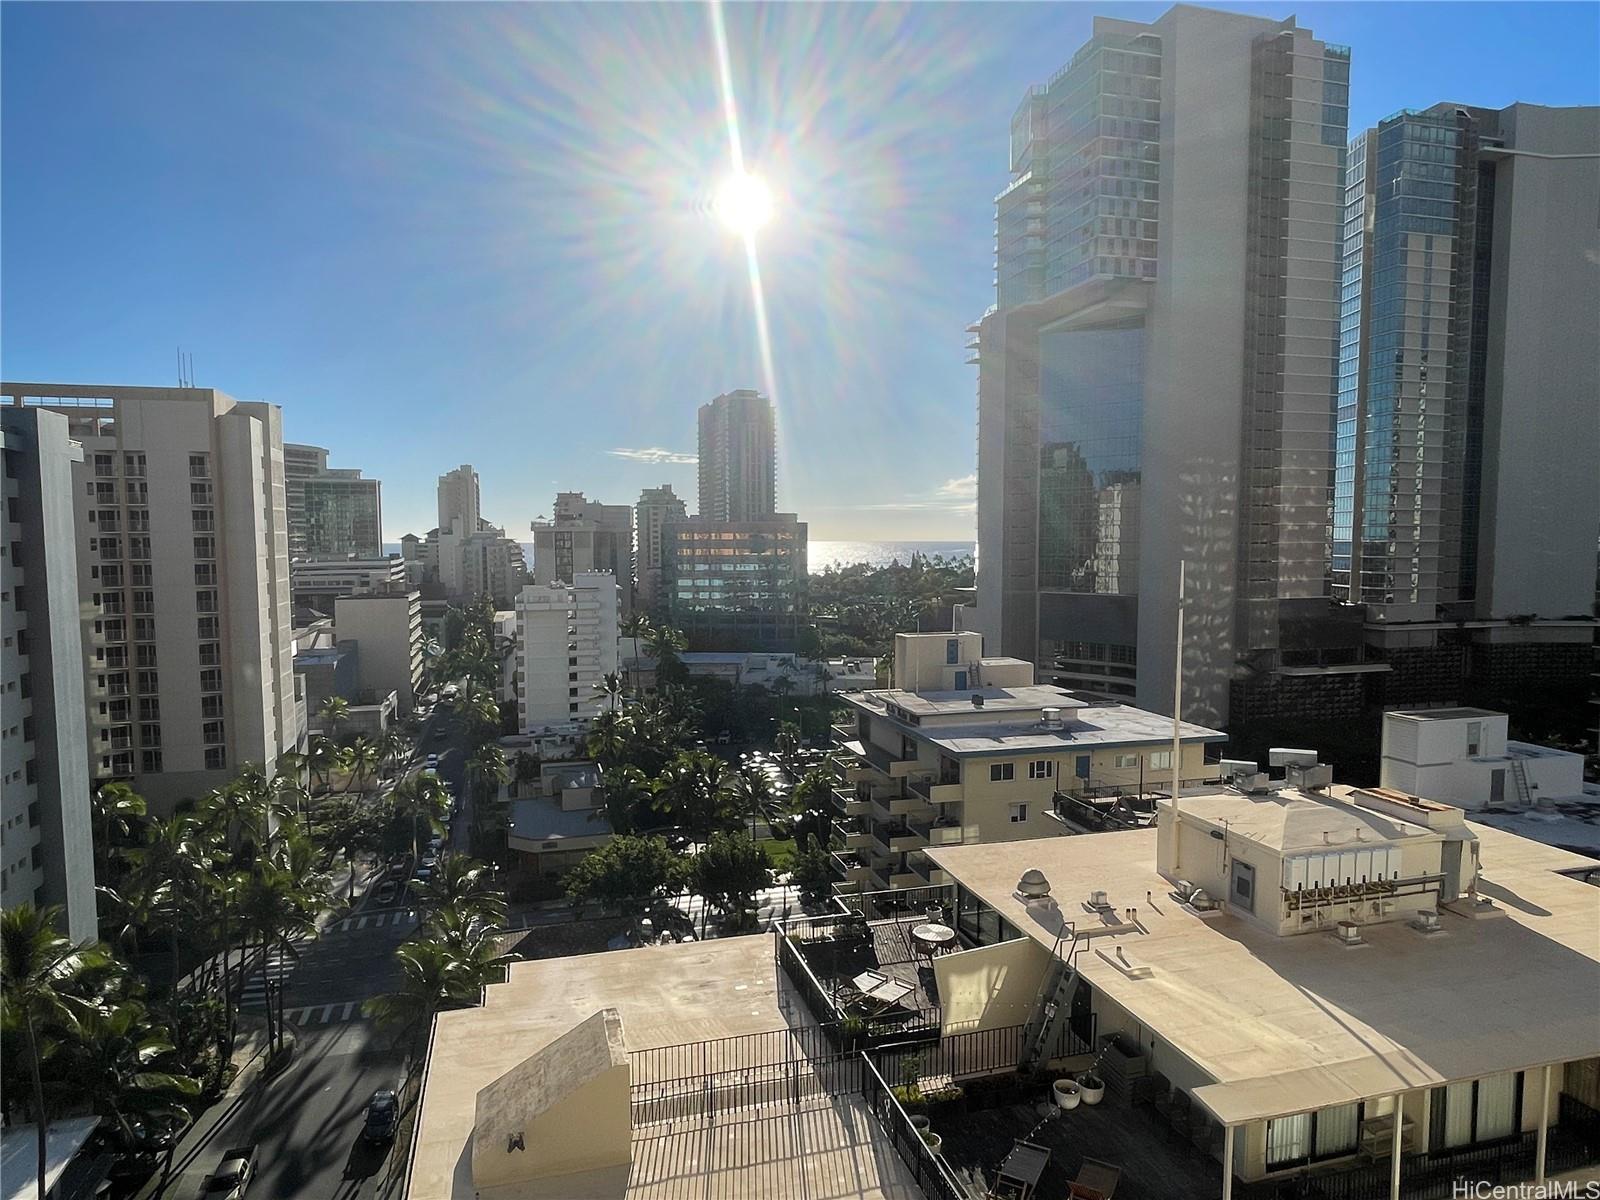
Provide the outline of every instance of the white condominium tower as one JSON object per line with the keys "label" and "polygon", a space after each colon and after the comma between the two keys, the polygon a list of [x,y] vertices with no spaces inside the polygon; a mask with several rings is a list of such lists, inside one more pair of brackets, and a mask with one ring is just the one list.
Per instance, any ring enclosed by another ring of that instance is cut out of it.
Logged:
{"label": "white condominium tower", "polygon": [[518,637],[517,685],[520,729],[527,732],[586,722],[598,715],[608,702],[598,689],[603,677],[619,671],[618,650],[620,599],[616,578],[608,572],[579,572],[571,583],[527,584],[516,598]]}
{"label": "white condominium tower", "polygon": [[461,534],[470,535],[478,530],[481,513],[481,501],[479,476],[472,466],[464,464],[438,478],[437,494],[438,504],[438,528],[441,534],[450,532],[459,520]]}
{"label": "white condominium tower", "polygon": [[77,568],[74,553],[74,467],[83,460],[83,448],[69,438],[66,417],[36,408],[8,407],[0,411],[0,451],[3,455],[3,538],[0,542],[0,619],[5,627],[0,669],[0,901],[6,909],[25,903],[62,906],[62,931],[75,940],[95,939],[97,927]]}
{"label": "white condominium tower", "polygon": [[713,521],[759,521],[772,516],[775,510],[775,420],[771,401],[752,389],[740,389],[718,396],[698,410],[698,468],[699,518]]}
{"label": "white condominium tower", "polygon": [[127,779],[149,799],[167,804],[228,782],[247,761],[273,772],[279,754],[300,744],[306,719],[294,682],[281,416],[277,405],[241,402],[213,389],[9,383],[0,386],[9,404],[51,409],[67,416],[69,437],[83,445],[83,461],[73,467],[76,553],[91,774],[94,780]]}

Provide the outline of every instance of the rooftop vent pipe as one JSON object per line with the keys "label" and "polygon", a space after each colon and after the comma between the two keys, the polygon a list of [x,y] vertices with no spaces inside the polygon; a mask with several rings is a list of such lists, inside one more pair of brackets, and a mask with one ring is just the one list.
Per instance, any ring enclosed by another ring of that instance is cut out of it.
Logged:
{"label": "rooftop vent pipe", "polygon": [[984,705],[984,696],[980,693],[972,693],[970,697],[972,705],[975,709],[981,709]]}
{"label": "rooftop vent pipe", "polygon": [[1029,868],[1020,878],[1016,890],[1016,894],[1026,900],[1046,899],[1050,893],[1050,883],[1044,874],[1036,868]]}

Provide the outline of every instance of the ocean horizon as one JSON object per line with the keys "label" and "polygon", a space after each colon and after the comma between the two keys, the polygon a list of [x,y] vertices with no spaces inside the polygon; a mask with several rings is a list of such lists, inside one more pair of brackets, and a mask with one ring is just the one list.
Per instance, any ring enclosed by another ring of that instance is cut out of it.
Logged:
{"label": "ocean horizon", "polygon": [[[873,567],[885,567],[896,561],[907,564],[914,555],[928,557],[941,556],[947,559],[975,557],[975,542],[968,540],[841,540],[813,539],[808,544],[808,569],[812,574],[863,562]],[[530,543],[523,543],[526,559],[531,565],[535,547]],[[386,553],[400,554],[399,542],[385,543]]]}

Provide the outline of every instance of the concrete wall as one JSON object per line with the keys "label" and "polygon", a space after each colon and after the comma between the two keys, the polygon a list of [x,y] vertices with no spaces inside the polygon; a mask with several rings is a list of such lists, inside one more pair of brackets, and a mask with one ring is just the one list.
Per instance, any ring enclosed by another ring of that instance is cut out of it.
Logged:
{"label": "concrete wall", "polygon": [[942,1002],[942,1036],[1026,1024],[1038,1002],[1039,990],[1052,956],[1030,937],[945,955],[933,959],[938,994]]}
{"label": "concrete wall", "polygon": [[335,601],[335,625],[340,642],[354,640],[359,646],[360,686],[384,693],[392,691],[397,695],[401,714],[409,714],[415,704],[415,687],[422,675],[420,593],[409,592],[395,596],[341,597]]}

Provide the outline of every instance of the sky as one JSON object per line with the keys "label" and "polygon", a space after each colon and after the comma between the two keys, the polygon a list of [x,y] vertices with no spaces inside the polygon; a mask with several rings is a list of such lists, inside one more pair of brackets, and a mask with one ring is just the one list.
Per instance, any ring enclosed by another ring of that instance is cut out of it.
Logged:
{"label": "sky", "polygon": [[[3,4],[0,17],[0,368],[7,380],[172,385],[182,346],[197,384],[283,405],[285,439],[329,446],[334,464],[382,479],[386,539],[434,525],[436,476],[463,462],[479,469],[485,515],[517,535],[564,489],[627,504],[645,487],[669,482],[694,505],[695,409],[720,391],[756,386],[774,396],[779,418],[779,506],[809,521],[812,539],[961,539],[973,534],[976,377],[962,331],[993,302],[993,196],[1005,186],[1008,121],[1028,85],[1047,80],[1088,36],[1094,14],[1152,21],[1166,4],[729,5],[721,11],[742,155],[774,191],[776,212],[755,243],[769,352],[764,355],[745,244],[713,217],[711,198],[733,162],[710,8],[696,4]],[[1575,104],[1600,102],[1600,4],[1288,3],[1216,5],[1298,22],[1352,50],[1351,133],[1399,109],[1438,102]]]}

